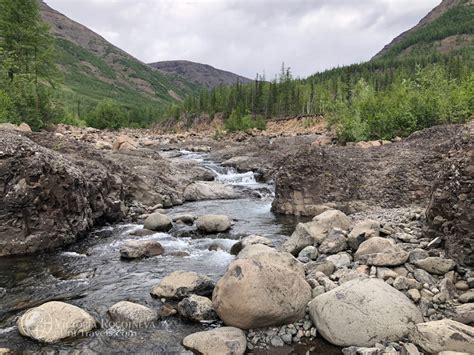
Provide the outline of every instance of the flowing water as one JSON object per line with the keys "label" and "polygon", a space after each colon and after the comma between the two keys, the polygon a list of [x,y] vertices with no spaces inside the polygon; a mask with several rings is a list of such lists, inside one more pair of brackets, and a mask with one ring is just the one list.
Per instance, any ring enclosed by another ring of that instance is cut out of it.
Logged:
{"label": "flowing water", "polygon": [[[87,237],[64,250],[51,252],[33,256],[0,258],[0,287],[6,288],[6,295],[0,298],[0,346],[20,351],[54,351],[62,353],[144,353],[182,354],[189,353],[179,344],[186,335],[217,325],[188,322],[178,317],[171,317],[137,329],[123,328],[111,322],[107,315],[107,309],[116,302],[127,300],[139,303],[157,309],[162,305],[161,300],[152,298],[149,293],[152,287],[158,283],[162,277],[176,270],[187,270],[205,274],[216,280],[220,278],[234,257],[228,253],[235,240],[244,235],[257,234],[271,238],[277,246],[293,231],[296,221],[291,218],[278,218],[270,212],[273,190],[272,184],[257,183],[252,172],[240,173],[231,168],[225,168],[209,160],[207,155],[182,151],[180,159],[194,159],[215,173],[215,180],[231,185],[241,193],[242,198],[231,200],[201,201],[189,203],[169,209],[167,214],[190,213],[195,215],[208,214],[225,214],[234,219],[235,223],[230,233],[216,235],[204,238],[193,238],[186,233],[191,227],[178,227],[167,233],[158,233],[144,237],[131,236],[130,232],[143,227],[137,224],[120,224],[96,230]],[[16,326],[16,319],[26,310],[50,300],[61,300],[78,306],[88,311],[99,321],[99,329],[86,336],[63,341],[50,345],[41,344],[20,335]],[[119,250],[122,243],[131,240],[150,239],[159,241],[164,247],[166,252],[185,251],[190,255],[185,257],[166,255],[141,260],[125,261],[120,259]],[[277,349],[270,353],[305,353],[309,347],[296,346]],[[319,341],[310,346],[316,347],[315,353],[335,353],[335,349]],[[212,244],[218,244],[217,251],[208,251]]]}

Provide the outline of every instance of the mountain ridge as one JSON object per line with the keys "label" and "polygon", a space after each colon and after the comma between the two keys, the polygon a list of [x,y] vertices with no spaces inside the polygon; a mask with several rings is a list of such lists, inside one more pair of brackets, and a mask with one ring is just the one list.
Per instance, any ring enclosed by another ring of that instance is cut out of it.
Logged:
{"label": "mountain ridge", "polygon": [[93,107],[98,101],[107,98],[114,99],[130,109],[141,109],[145,105],[152,106],[157,110],[163,109],[169,103],[182,100],[186,95],[196,91],[199,86],[176,75],[165,73],[155,69],[112,44],[104,38],[87,27],[73,20],[41,1],[39,5],[42,18],[50,26],[50,33],[55,37],[55,53],[56,63],[65,78],[60,85],[62,89],[60,95],[67,107],[74,107],[79,101],[87,108]]}
{"label": "mountain ridge", "polygon": [[170,60],[168,61],[161,61],[150,63],[148,65],[163,72],[171,74],[175,74],[187,80],[209,88],[213,88],[220,85],[230,85],[234,84],[238,81],[242,83],[250,83],[252,80],[243,76],[236,74],[232,72],[216,68],[210,65],[186,60]]}
{"label": "mountain ridge", "polygon": [[[375,60],[390,56],[401,57],[408,55],[414,52],[431,50],[436,52],[443,53],[462,49],[471,45],[474,43],[474,36],[473,29],[468,27],[466,33],[461,33],[454,31],[457,20],[463,16],[463,12],[468,13],[472,13],[474,6],[474,0],[443,0],[426,15],[414,26],[398,35],[390,42],[382,48],[379,52],[375,54],[371,60]],[[440,26],[445,17],[452,16],[446,20],[451,25],[450,32],[447,28],[435,29],[435,26]],[[425,36],[427,37],[424,41],[420,41],[422,31],[431,32],[431,36]],[[409,41],[417,36],[418,34],[418,41]]]}

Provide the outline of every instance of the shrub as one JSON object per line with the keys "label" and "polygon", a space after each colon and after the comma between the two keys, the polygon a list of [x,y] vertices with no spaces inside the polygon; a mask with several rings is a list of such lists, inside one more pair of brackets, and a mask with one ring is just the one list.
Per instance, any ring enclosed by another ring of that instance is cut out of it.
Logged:
{"label": "shrub", "polygon": [[118,129],[126,124],[126,116],[124,110],[114,101],[110,99],[105,99],[98,103],[94,110],[89,113],[86,119],[87,124],[95,128],[104,129],[108,128],[113,129]]}
{"label": "shrub", "polygon": [[229,117],[225,120],[224,124],[225,128],[228,132],[232,132],[245,130],[255,128],[262,130],[266,129],[266,120],[261,116],[257,116],[254,118],[249,115],[242,116],[239,110],[233,110]]}

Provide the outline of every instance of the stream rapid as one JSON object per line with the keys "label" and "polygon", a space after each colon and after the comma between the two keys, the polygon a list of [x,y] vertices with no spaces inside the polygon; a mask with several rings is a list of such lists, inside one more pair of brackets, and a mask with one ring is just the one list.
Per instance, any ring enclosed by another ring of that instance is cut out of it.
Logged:
{"label": "stream rapid", "polygon": [[[195,323],[176,317],[165,318],[141,328],[124,328],[112,322],[107,314],[108,308],[117,302],[125,300],[139,303],[158,310],[163,304],[162,300],[151,298],[149,291],[166,275],[177,270],[193,271],[207,275],[217,281],[225,272],[228,265],[235,258],[229,252],[230,248],[240,237],[252,234],[264,235],[278,245],[292,232],[297,221],[293,218],[276,217],[270,210],[273,197],[273,184],[256,182],[253,172],[240,173],[232,168],[224,167],[208,158],[208,154],[180,151],[180,156],[172,159],[191,159],[215,173],[215,180],[234,187],[239,193],[239,198],[230,200],[219,200],[191,202],[168,209],[167,214],[171,216],[184,213],[196,215],[211,214],[226,214],[235,221],[231,232],[202,238],[186,237],[186,227],[175,228],[168,233],[157,233],[143,237],[134,236],[129,233],[142,228],[142,224],[118,224],[97,229],[84,239],[64,249],[28,256],[0,258],[0,287],[6,288],[6,294],[0,298],[0,346],[19,351],[73,353],[144,353],[183,354],[190,353],[181,346],[182,339],[189,334],[214,327],[220,324]],[[16,320],[26,310],[52,300],[60,300],[79,306],[95,317],[99,324],[98,329],[86,336],[61,341],[55,344],[42,344],[20,335],[16,326]],[[131,239],[136,240],[150,239],[159,241],[165,249],[165,255],[145,259],[126,261],[120,258],[119,250],[122,244]],[[188,252],[189,256],[174,256],[166,254],[179,251]],[[209,250],[212,244],[217,251]]]}

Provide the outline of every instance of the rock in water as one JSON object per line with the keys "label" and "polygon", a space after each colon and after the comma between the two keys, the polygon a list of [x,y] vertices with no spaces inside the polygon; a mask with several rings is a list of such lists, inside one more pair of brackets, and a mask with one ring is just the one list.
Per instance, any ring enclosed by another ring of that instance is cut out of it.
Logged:
{"label": "rock in water", "polygon": [[201,296],[196,295],[192,295],[186,298],[179,302],[178,307],[178,311],[181,316],[188,319],[196,321],[211,320],[216,320],[217,316],[215,312],[212,307],[212,302],[209,298]]}
{"label": "rock in water", "polygon": [[108,312],[114,321],[128,322],[132,322],[134,326],[139,325],[143,325],[147,323],[155,321],[158,317],[158,313],[154,310],[142,305],[135,303],[127,301],[122,301],[115,304],[109,308]]}
{"label": "rock in water", "polygon": [[417,324],[415,328],[410,335],[411,341],[428,353],[438,353],[444,351],[453,351],[464,352],[472,354],[474,353],[474,328],[464,324],[448,319],[444,319],[439,321],[435,321]]}
{"label": "rock in water", "polygon": [[232,199],[237,197],[236,193],[231,186],[225,185],[219,182],[209,181],[211,182],[203,181],[199,181],[191,184],[186,187],[184,191],[184,199],[187,201],[212,200],[221,199]]}
{"label": "rock in water", "polygon": [[76,306],[61,302],[52,301],[35,308],[30,309],[18,319],[17,323],[18,329],[21,334],[42,342],[53,343],[65,338],[73,337],[78,335],[85,334],[95,328],[96,322],[94,318],[87,312]]}
{"label": "rock in water", "polygon": [[301,275],[290,268],[268,260],[240,259],[231,263],[225,275],[219,280],[213,293],[213,306],[219,316],[226,324],[244,329],[257,328],[290,323],[304,317],[306,307],[311,297],[311,288]]}
{"label": "rock in water", "polygon": [[231,221],[228,216],[222,215],[205,215],[197,218],[196,222],[197,228],[201,231],[205,233],[214,233],[225,232],[231,228]]}
{"label": "rock in water", "polygon": [[159,285],[154,287],[151,291],[151,295],[160,298],[182,299],[191,295],[194,294],[206,296],[211,294],[214,288],[214,282],[209,277],[192,272],[184,271],[175,271],[162,279]]}
{"label": "rock in water", "polygon": [[333,344],[341,346],[372,346],[376,343],[384,340],[396,341],[407,335],[415,325],[423,320],[421,313],[415,305],[403,294],[381,280],[372,278],[363,278],[349,281],[340,286],[313,299],[309,304],[310,315],[317,329],[326,340]]}
{"label": "rock in water", "polygon": [[240,355],[244,354],[247,347],[247,342],[245,334],[242,330],[232,327],[223,327],[212,330],[191,334],[183,339],[183,344],[185,347],[204,355],[228,354],[229,355]]}
{"label": "rock in water", "polygon": [[172,223],[171,219],[167,216],[163,214],[156,212],[147,217],[144,222],[144,228],[147,229],[154,231],[165,232],[169,231],[172,227]]}
{"label": "rock in water", "polygon": [[132,259],[162,255],[164,250],[160,243],[156,241],[150,240],[144,240],[136,241],[132,240],[134,241],[129,241],[124,244],[120,249],[120,253],[122,258],[128,259]]}

